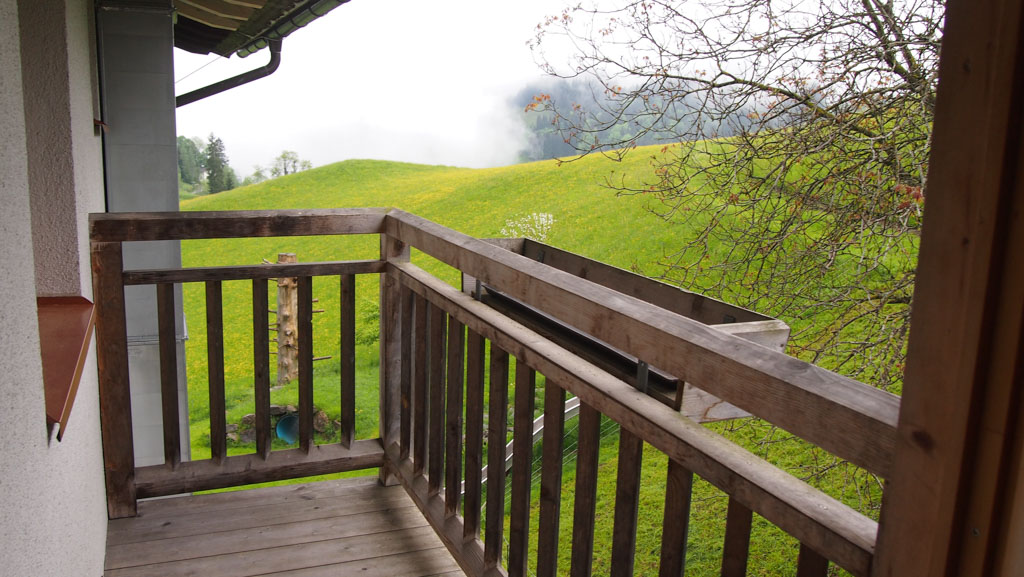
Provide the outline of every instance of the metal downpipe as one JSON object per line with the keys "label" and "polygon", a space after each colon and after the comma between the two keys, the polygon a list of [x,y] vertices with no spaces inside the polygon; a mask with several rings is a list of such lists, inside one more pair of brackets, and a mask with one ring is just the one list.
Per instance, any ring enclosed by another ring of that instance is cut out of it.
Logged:
{"label": "metal downpipe", "polygon": [[220,93],[270,75],[279,67],[282,38],[267,40],[270,51],[270,61],[264,66],[189,92],[176,97],[176,108],[184,106],[191,103]]}

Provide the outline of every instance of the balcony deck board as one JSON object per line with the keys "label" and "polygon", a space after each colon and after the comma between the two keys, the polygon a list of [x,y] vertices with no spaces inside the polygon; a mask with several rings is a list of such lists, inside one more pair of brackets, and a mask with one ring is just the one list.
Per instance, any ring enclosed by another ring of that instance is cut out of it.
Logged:
{"label": "balcony deck board", "polygon": [[138,517],[111,521],[109,525],[105,576],[181,575],[251,576],[268,574],[302,576],[358,574],[362,576],[411,577],[462,575],[456,563],[401,487],[380,487],[374,477],[283,486],[227,493],[180,497],[140,502]]}

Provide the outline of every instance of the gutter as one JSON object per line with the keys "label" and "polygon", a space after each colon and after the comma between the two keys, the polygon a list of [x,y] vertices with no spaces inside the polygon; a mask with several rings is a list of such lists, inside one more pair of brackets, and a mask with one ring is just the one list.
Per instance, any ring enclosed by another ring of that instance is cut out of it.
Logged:
{"label": "gutter", "polygon": [[325,15],[335,8],[351,0],[311,0],[302,7],[276,22],[273,28],[257,39],[245,45],[234,53],[242,59],[253,53],[260,50],[275,39],[282,39],[300,28]]}
{"label": "gutter", "polygon": [[276,71],[280,63],[280,55],[282,44],[282,38],[275,38],[267,41],[270,51],[270,60],[265,66],[252,70],[181,95],[176,97],[176,108],[183,106],[237,87],[270,75]]}

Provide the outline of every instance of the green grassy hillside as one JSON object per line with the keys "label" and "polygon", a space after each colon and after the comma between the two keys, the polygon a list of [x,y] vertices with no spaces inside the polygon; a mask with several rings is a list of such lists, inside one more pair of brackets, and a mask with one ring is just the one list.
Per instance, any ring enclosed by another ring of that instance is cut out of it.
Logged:
{"label": "green grassy hillside", "polygon": [[[610,264],[654,275],[661,272],[658,261],[676,247],[685,232],[644,210],[649,199],[642,196],[618,196],[600,185],[607,177],[640,179],[658,148],[638,149],[622,163],[598,156],[560,164],[550,161],[487,169],[470,169],[363,160],[346,161],[222,193],[181,202],[184,211],[364,207],[397,207],[475,237],[499,237],[507,221],[535,213],[549,213],[555,219],[545,242]],[[278,252],[295,252],[300,261],[342,260],[378,257],[376,237],[240,239],[182,242],[184,266],[250,264],[275,260]],[[252,354],[250,282],[224,283],[228,421],[237,423],[252,410]],[[357,437],[376,437],[377,385],[377,278],[367,276],[358,281],[358,375]],[[203,286],[187,285],[185,291],[185,308],[190,330],[187,350],[193,458],[208,455],[209,442]],[[315,280],[314,293],[325,313],[314,317],[316,356],[334,355],[334,359],[316,364],[316,403],[337,418],[338,394],[337,332],[338,279]],[[698,484],[694,498],[689,575],[710,575],[718,572],[726,498],[703,482]],[[655,574],[665,466],[665,458],[649,450],[644,472],[641,514],[647,522],[638,540],[638,574]],[[750,575],[792,574],[796,543],[757,517]],[[614,492],[615,450],[614,431],[602,448],[599,541],[596,545],[596,574],[606,573],[610,554],[611,508]],[[808,453],[801,444],[785,449],[740,422],[730,436],[762,455],[772,450],[772,461],[807,472],[819,455]],[[848,475],[847,467],[835,467],[812,480],[834,495],[854,504],[863,503],[863,492],[877,495],[877,487],[862,487]],[[451,270],[414,253],[413,261],[452,283],[458,283]],[[273,403],[297,403],[294,384],[272,392]],[[571,485],[563,509],[562,538],[567,544],[571,527]],[[230,452],[250,452],[253,445],[232,443]],[[571,483],[574,471],[567,467],[566,482]],[[732,425],[717,425],[723,431]]]}
{"label": "green grassy hillside", "polygon": [[[672,247],[675,231],[644,209],[642,197],[617,197],[599,184],[611,171],[634,172],[645,167],[647,156],[635,154],[627,164],[596,157],[560,164],[550,161],[481,170],[364,160],[346,161],[217,194],[181,202],[183,211],[213,210],[366,207],[397,207],[476,237],[500,236],[506,221],[534,213],[549,213],[555,218],[546,242],[619,266],[650,272],[657,271],[656,260]],[[377,257],[379,250],[375,237],[236,239],[209,241],[186,241],[181,244],[184,266],[251,264],[275,260],[278,252],[295,252],[299,261],[345,260]],[[227,381],[243,384],[252,372],[249,282],[224,283],[225,326],[238,328],[225,344]],[[374,376],[366,371],[376,363],[376,279],[368,276],[358,279],[358,300],[361,346],[358,357],[367,380]],[[316,356],[328,356],[337,342],[337,291],[334,279],[315,279],[314,293],[327,313],[315,316]],[[205,399],[206,340],[202,330],[191,330],[187,356],[191,397]],[[202,286],[188,285],[185,292],[185,312],[192,328],[201,327],[204,313]],[[251,403],[244,403],[252,387],[229,387],[229,417],[241,418]],[[454,272],[414,254],[414,261],[456,285]],[[205,403],[192,403],[192,421],[199,423],[205,416]],[[338,365],[334,360],[317,364],[317,374],[327,374]],[[202,426],[192,432],[202,438]]]}
{"label": "green grassy hillside", "polygon": [[[618,197],[599,184],[612,172],[635,174],[646,166],[649,156],[637,153],[621,164],[598,156],[561,164],[549,161],[480,170],[363,160],[346,161],[217,194],[183,201],[181,210],[281,209],[288,208],[397,207],[476,237],[498,236],[507,219],[535,212],[551,213],[555,220],[548,242],[618,266],[640,265],[645,270],[655,271],[654,261],[673,246],[677,233],[643,209],[646,199],[639,197]],[[322,256],[326,248],[308,246]],[[314,254],[300,255],[300,260],[311,260]]]}
{"label": "green grassy hillside", "polygon": [[[397,207],[476,237],[500,236],[506,222],[538,212],[554,216],[547,242],[615,265],[655,273],[662,252],[671,249],[677,232],[644,209],[644,197],[617,197],[600,184],[610,173],[635,174],[646,168],[652,149],[620,163],[597,156],[573,162],[548,161],[488,169],[472,169],[365,160],[345,161],[225,192],[181,201],[182,211],[363,207]],[[339,238],[305,237],[187,241],[182,243],[183,266],[206,266],[252,264],[276,260],[278,252],[295,252],[299,261],[347,260],[379,257],[376,236]],[[224,282],[226,392],[229,422],[237,422],[253,411],[252,384],[251,288],[249,281]],[[193,457],[203,458],[209,447],[204,290],[199,284],[185,285],[185,310],[190,330],[187,351]],[[357,287],[358,377],[361,402],[357,408],[357,435],[363,438],[376,436],[377,278],[369,275],[359,278]],[[314,316],[315,354],[334,358],[316,364],[317,404],[330,412],[339,405],[337,381],[338,305],[337,279],[320,278],[314,281],[314,295],[326,313]],[[457,286],[455,272],[414,253],[413,261]],[[272,392],[274,404],[297,403],[294,385]],[[248,444],[233,447],[234,451],[248,451]],[[273,290],[268,308],[275,308]]]}

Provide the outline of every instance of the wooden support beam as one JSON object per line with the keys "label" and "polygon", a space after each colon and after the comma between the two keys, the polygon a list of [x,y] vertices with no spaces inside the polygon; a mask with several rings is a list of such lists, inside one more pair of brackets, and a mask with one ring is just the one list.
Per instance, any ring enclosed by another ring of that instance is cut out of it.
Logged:
{"label": "wooden support beam", "polygon": [[175,5],[175,10],[179,16],[184,17],[214,28],[232,31],[237,30],[242,23],[237,20],[220,16],[189,4],[184,3],[180,0],[176,0]]}
{"label": "wooden support beam", "polygon": [[226,3],[235,5],[240,6],[253,8],[258,9],[263,8],[266,4],[268,0],[224,0]]}
{"label": "wooden support beam", "polygon": [[894,466],[883,499],[874,575],[879,577],[951,575],[1017,576],[1024,573],[1020,541],[1006,542],[1009,535],[1024,533],[1024,515],[1012,513],[1024,498],[1014,472],[1024,457],[1019,425],[1024,419],[1024,226],[1024,7],[1020,1],[998,0],[976,1],[952,0],[947,5],[927,187],[927,216],[922,235]]}
{"label": "wooden support beam", "polygon": [[175,6],[186,5],[191,6],[213,15],[243,22],[249,19],[255,11],[254,8],[231,3],[224,0],[175,0]]}

